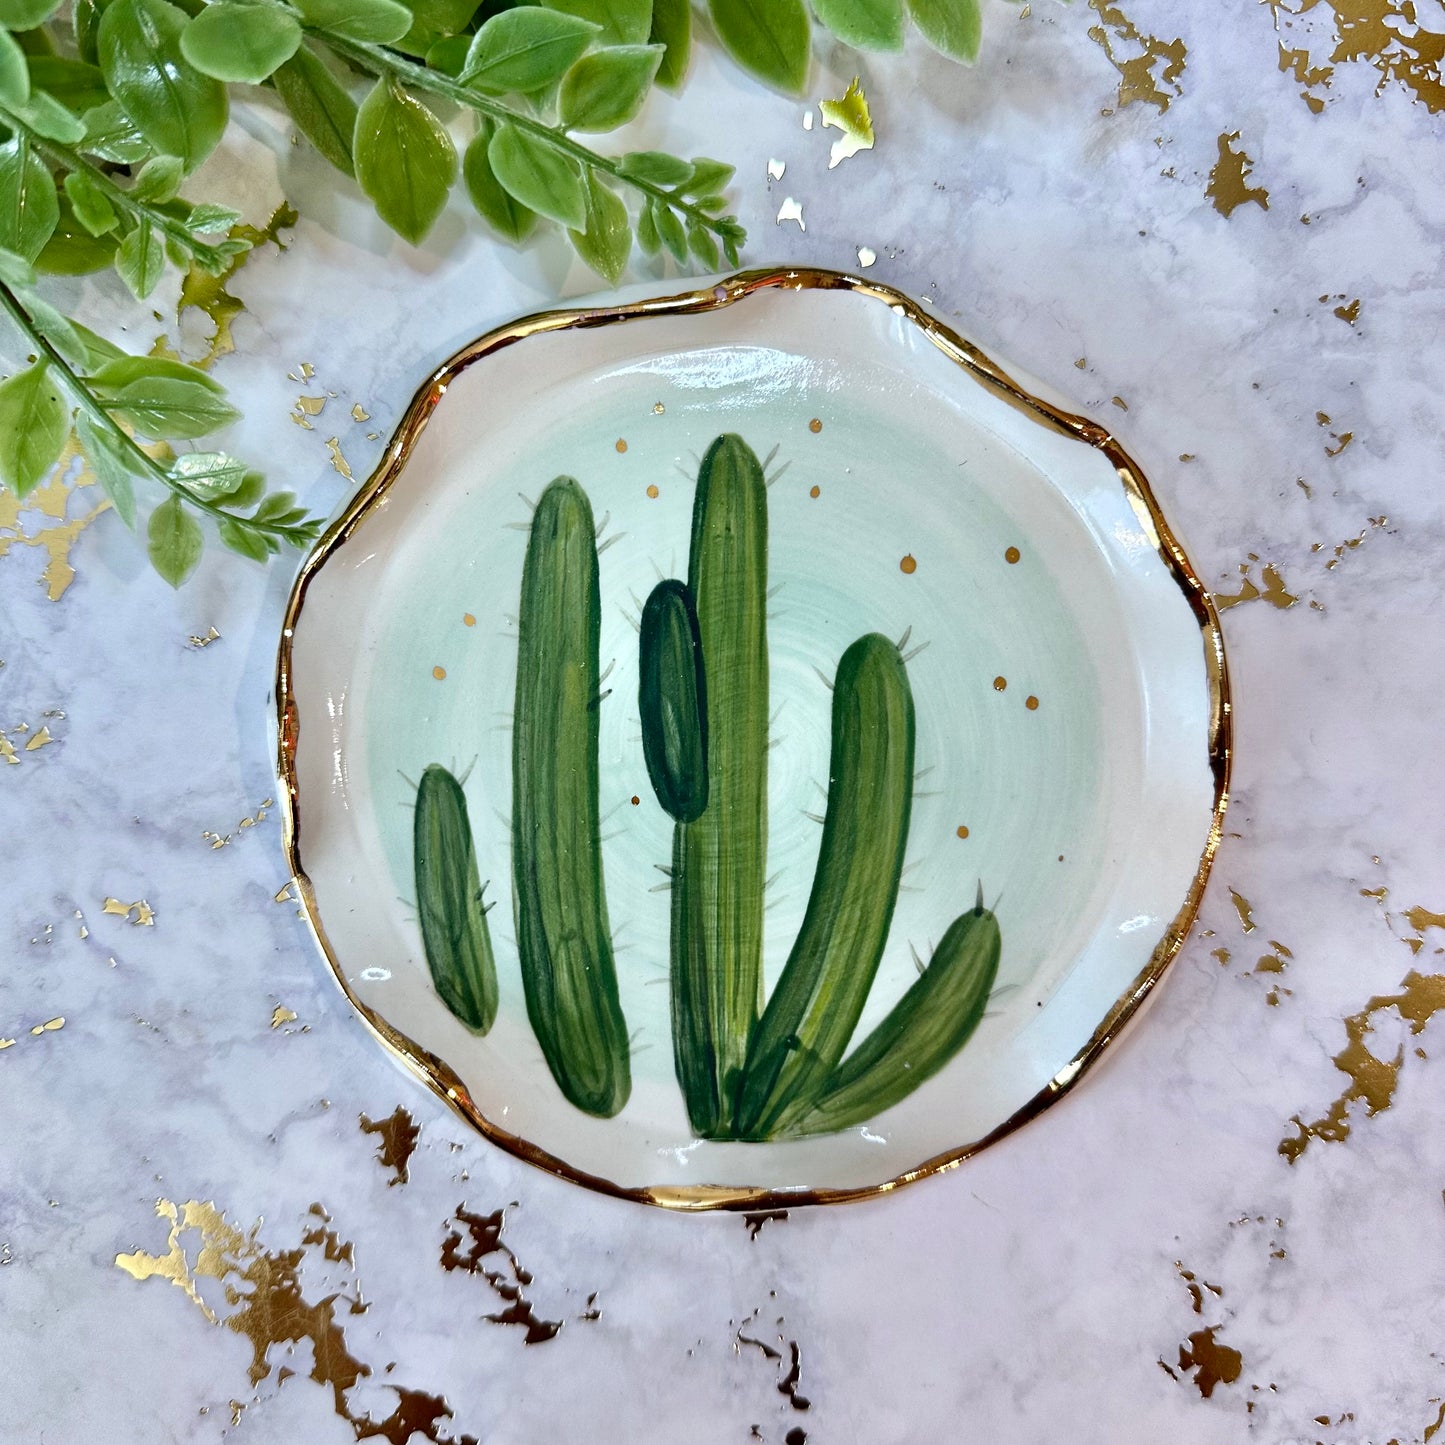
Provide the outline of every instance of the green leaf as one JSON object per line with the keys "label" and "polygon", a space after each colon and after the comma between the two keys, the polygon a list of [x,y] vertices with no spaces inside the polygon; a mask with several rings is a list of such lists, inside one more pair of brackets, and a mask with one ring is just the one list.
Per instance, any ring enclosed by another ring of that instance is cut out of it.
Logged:
{"label": "green leaf", "polygon": [[63,449],[69,430],[69,412],[43,360],[0,383],[0,481],[23,499],[51,470]]}
{"label": "green leaf", "polygon": [[86,112],[85,119],[86,131],[83,149],[103,159],[119,164],[133,166],[144,162],[152,153],[152,148],[129,118],[113,100]]}
{"label": "green leaf", "polygon": [[707,0],[715,31],[724,47],[740,65],[769,86],[799,96],[806,87],[810,64],[810,22],[802,0]]}
{"label": "green leaf", "polygon": [[290,525],[304,518],[306,514],[304,507],[298,506],[295,494],[287,490],[281,490],[267,495],[253,514],[253,520],[280,525]]}
{"label": "green leaf", "polygon": [[37,331],[56,348],[67,361],[82,367],[88,365],[88,347],[71,321],[40,296],[27,293],[22,299],[22,303]]}
{"label": "green leaf", "polygon": [[136,299],[146,299],[156,287],[164,270],[165,256],[162,240],[149,220],[143,218],[121,241],[115,256],[115,268]]}
{"label": "green leaf", "polygon": [[982,23],[980,0],[908,0],[909,9],[914,22],[929,45],[949,58],[971,64],[977,59],[981,39]]}
{"label": "green leaf", "polygon": [[515,245],[524,241],[534,228],[538,219],[536,213],[516,200],[498,181],[492,169],[488,151],[492,130],[490,122],[484,122],[466,149],[463,159],[463,177],[469,195],[477,211],[498,234]]}
{"label": "green leaf", "polygon": [[813,11],[819,22],[846,45],[865,50],[897,51],[902,49],[905,33],[903,0],[812,0]]}
{"label": "green leaf", "polygon": [[72,171],[64,176],[63,187],[75,217],[92,236],[103,235],[116,227],[118,217],[108,197],[85,171]]}
{"label": "green leaf", "polygon": [[94,238],[76,219],[68,197],[62,194],[58,199],[59,214],[54,231],[35,261],[36,270],[47,274],[66,275],[88,274],[108,266],[116,253],[118,238],[112,234]]}
{"label": "green leaf", "polygon": [[601,28],[600,42],[609,45],[642,44],[650,38],[653,5],[652,0],[543,0],[548,8],[585,19]]}
{"label": "green leaf", "polygon": [[0,146],[0,246],[33,262],[55,230],[59,219],[59,203],[53,178],[48,168],[32,151],[28,140],[22,134]]}
{"label": "green leaf", "polygon": [[144,435],[154,438],[190,439],[211,433],[237,420],[240,414],[225,398],[217,382],[194,368],[161,357],[125,357],[105,365],[92,376],[91,385],[104,399],[107,410],[124,419]]}
{"label": "green leaf", "polygon": [[277,6],[239,3],[235,0],[214,0],[189,22],[181,37],[181,51],[190,64],[203,73],[225,82],[260,84],[295,54],[302,41],[302,28],[290,12]]}
{"label": "green leaf", "polygon": [[581,170],[571,158],[547,143],[510,123],[503,123],[496,129],[489,146],[488,154],[495,177],[513,197],[529,208],[571,229],[580,230],[586,226],[586,201]]}
{"label": "green leaf", "polygon": [[134,530],[136,510],[132,475],[140,475],[137,459],[108,430],[99,426],[82,411],[76,416],[75,427],[77,439],[103,490],[127,528]]}
{"label": "green leaf", "polygon": [[183,163],[175,156],[155,156],[144,164],[137,175],[130,193],[136,200],[151,203],[162,203],[172,200],[178,191],[184,175]]}
{"label": "green leaf", "polygon": [[685,264],[688,256],[688,246],[683,224],[676,214],[669,207],[660,204],[653,207],[653,214],[658,234],[663,244],[680,265]]}
{"label": "green leaf", "polygon": [[108,101],[109,95],[101,70],[94,65],[55,56],[33,57],[29,62],[31,84],[45,91],[70,110],[80,115]]}
{"label": "green leaf", "polygon": [[480,0],[411,0],[408,6],[413,16],[414,25],[440,36],[454,36],[465,30],[481,7]]}
{"label": "green leaf", "polygon": [[554,83],[582,56],[599,32],[598,26],[574,16],[532,6],[524,6],[495,15],[483,25],[472,40],[460,77],[463,83],[499,93],[513,92],[532,93]]}
{"label": "green leaf", "polygon": [[73,328],[85,345],[87,350],[86,369],[90,370],[102,366],[109,361],[121,358],[127,355],[121,349],[78,322],[72,321]]}
{"label": "green leaf", "polygon": [[649,200],[643,207],[639,215],[636,233],[638,244],[647,256],[655,256],[661,248],[661,239],[657,228],[655,216],[655,203]]}
{"label": "green leaf", "polygon": [[620,167],[622,174],[654,185],[671,188],[687,185],[694,175],[694,166],[687,161],[667,153],[657,151],[630,152],[621,158]]}
{"label": "green leaf", "polygon": [[72,13],[72,24],[78,52],[83,62],[93,64],[97,61],[97,34],[101,12],[101,7],[97,0],[73,0]]}
{"label": "green leaf", "polygon": [[640,45],[609,47],[584,56],[574,64],[563,79],[559,95],[560,122],[567,128],[593,132],[611,130],[634,118],[641,108],[665,52],[662,46]]}
{"label": "green leaf", "polygon": [[174,588],[178,588],[193,572],[200,559],[203,549],[203,538],[199,525],[177,497],[171,497],[160,504],[151,514],[148,525],[148,553],[155,571]]}
{"label": "green leaf", "polygon": [[229,510],[241,511],[249,509],[261,500],[265,489],[265,478],[261,472],[254,470],[246,470],[240,485],[228,495],[227,500]]}
{"label": "green leaf", "polygon": [[657,82],[665,88],[676,89],[682,85],[690,55],[692,20],[691,0],[654,0],[649,41],[665,45],[666,52],[657,75]]}
{"label": "green leaf", "polygon": [[330,164],[349,175],[354,175],[353,142],[356,127],[357,105],[320,58],[304,45],[272,76],[272,82],[301,133]]}
{"label": "green leaf", "polygon": [[688,224],[686,233],[690,249],[699,262],[711,270],[718,270],[720,263],[720,259],[717,244],[711,232],[699,222],[693,221]]}
{"label": "green leaf", "polygon": [[18,44],[6,30],[0,30],[0,103],[12,109],[24,106],[28,102],[31,82],[26,57]]}
{"label": "green leaf", "polygon": [[30,97],[26,105],[13,107],[16,116],[31,130],[41,137],[72,146],[84,139],[85,126],[82,120],[52,96],[32,86]]}
{"label": "green leaf", "polygon": [[60,0],[0,0],[0,26],[7,30],[25,31],[35,28],[51,17],[60,7]]}
{"label": "green leaf", "polygon": [[391,44],[406,35],[412,26],[413,18],[407,7],[392,0],[296,0],[296,7],[307,24],[342,38],[363,43]]}
{"label": "green leaf", "polygon": [[242,522],[231,520],[218,521],[218,535],[223,545],[232,551],[258,562],[267,562],[273,550],[273,546],[265,535],[245,526]]}
{"label": "green leaf", "polygon": [[35,283],[36,277],[34,269],[25,258],[8,249],[0,248],[0,282],[13,287],[29,286]]}
{"label": "green leaf", "polygon": [[444,208],[459,165],[451,137],[430,110],[392,81],[380,79],[359,107],[355,131],[354,152],[357,179],[363,191],[372,199],[381,218],[413,245],[421,243]]}
{"label": "green leaf", "polygon": [[188,22],[185,12],[166,0],[114,0],[104,11],[97,34],[100,65],[115,100],[156,152],[179,157],[188,171],[193,169],[217,146],[228,120],[227,94],[223,83],[194,69],[184,58],[179,42]]}
{"label": "green leaf", "polygon": [[205,202],[192,207],[186,219],[186,224],[191,231],[200,234],[207,234],[228,231],[241,221],[241,213],[233,209],[213,203]]}
{"label": "green leaf", "polygon": [[201,451],[182,454],[167,468],[168,475],[182,483],[189,492],[208,501],[217,502],[230,497],[243,485],[247,470],[245,464],[227,453],[216,451]]}
{"label": "green leaf", "polygon": [[445,36],[433,42],[426,51],[426,63],[429,68],[439,71],[455,79],[460,77],[470,49],[471,37],[462,36]]}
{"label": "green leaf", "polygon": [[586,198],[587,223],[585,229],[569,231],[570,239],[579,256],[587,265],[614,286],[626,266],[631,251],[632,235],[626,208],[620,198],[594,173],[588,176]]}

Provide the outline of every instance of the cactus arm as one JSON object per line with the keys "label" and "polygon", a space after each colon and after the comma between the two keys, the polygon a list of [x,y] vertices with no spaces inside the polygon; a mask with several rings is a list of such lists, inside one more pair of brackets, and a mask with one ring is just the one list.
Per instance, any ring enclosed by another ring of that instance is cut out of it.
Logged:
{"label": "cactus arm", "polygon": [[676,822],[694,822],[704,811],[708,798],[706,680],[695,607],[688,586],[674,578],[659,582],[647,599],[641,619],[639,702],[645,761],[652,786],[661,806]]}
{"label": "cactus arm", "polygon": [[902,1100],[945,1066],[966,1044],[982,1018],[997,975],[1002,940],[995,915],[980,904],[955,920],[943,937],[923,974],[913,983],[898,1004],[828,1078],[811,1110],[788,1130],[793,1135],[826,1133],[865,1123]]}
{"label": "cactus arm", "polygon": [[761,1012],[769,701],[767,633],[767,504],[762,465],[740,437],[725,434],[711,445],[702,465],[695,498],[688,584],[695,603],[706,678],[708,806],[695,821],[677,824],[672,895],[672,981],[675,1065],[693,1129],[701,1137],[726,1137],[732,1129],[732,1102],[745,1060],[749,1035]]}
{"label": "cactus arm", "polygon": [[605,1118],[620,1112],[631,1090],[629,1046],[620,1002],[608,920],[600,841],[598,742],[600,600],[595,528],[587,495],[576,482],[564,476],[545,490],[533,518],[522,581],[513,752],[513,872],[515,921],[528,1016],[553,1076],[566,1097],[581,1110]]}
{"label": "cactus arm", "polygon": [[460,784],[446,769],[433,764],[424,770],[418,789],[414,825],[414,868],[418,911],[426,959],[436,991],[448,1009],[468,1028],[484,1036],[494,1021],[499,1001],[494,958],[466,805]]}
{"label": "cactus arm", "polygon": [[830,781],[821,847],[805,918],[783,972],[751,1039],[736,1123],[742,1137],[766,1139],[807,1113],[816,1094],[842,1058],[875,978],[894,912],[909,831],[913,783],[915,728],[912,696],[902,658],[894,642],[874,632],[854,641],[839,662],[833,693]]}

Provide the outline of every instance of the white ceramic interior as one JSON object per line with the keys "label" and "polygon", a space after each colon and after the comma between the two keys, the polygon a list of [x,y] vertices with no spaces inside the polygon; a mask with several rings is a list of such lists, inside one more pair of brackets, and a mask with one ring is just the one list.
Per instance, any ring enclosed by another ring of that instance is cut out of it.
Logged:
{"label": "white ceramic interior", "polygon": [[[991,1134],[1064,1074],[1142,975],[1194,890],[1216,814],[1207,633],[1111,458],[972,376],[886,298],[860,291],[763,286],[713,309],[533,335],[474,361],[450,380],[400,472],[308,581],[291,640],[296,850],[334,963],[357,1003],[447,1068],[489,1123],[572,1172],[627,1190],[685,1191],[699,1185],[803,1196],[874,1188]],[[659,575],[685,575],[696,457],[724,430],[770,452],[770,582],[778,586],[770,637],[776,743],[771,758],[767,982],[775,980],[801,918],[817,852],[828,760],[829,677],[850,640],[872,629],[929,645],[908,664],[917,710],[919,780],[904,885],[881,969],[855,1041],[892,1005],[952,918],[972,903],[979,880],[1003,930],[998,989],[977,1035],[942,1073],[863,1128],[798,1142],[712,1143],[692,1138],[673,1070],[668,1019],[666,877],[672,825],[650,795],[638,736],[636,617]],[[633,1096],[616,1119],[589,1118],[561,1097],[528,1026],[513,937],[509,858],[510,740],[517,603],[530,499],[560,472],[578,478],[602,521],[602,665],[614,664],[600,718],[604,864],[624,1010],[633,1038]],[[463,773],[496,946],[502,1004],[489,1036],[475,1038],[447,1012],[430,985],[413,906],[410,806],[417,777],[430,761]]]}

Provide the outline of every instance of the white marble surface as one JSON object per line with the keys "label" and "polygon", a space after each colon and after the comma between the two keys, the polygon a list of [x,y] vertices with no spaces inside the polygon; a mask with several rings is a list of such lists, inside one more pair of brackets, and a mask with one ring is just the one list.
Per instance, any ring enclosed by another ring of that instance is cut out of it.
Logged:
{"label": "white marble surface", "polygon": [[[272,795],[266,697],[288,573],[218,557],[178,595],[147,574],[114,516],[97,520],[73,550],[79,578],[56,604],[37,585],[41,550],[15,544],[0,564],[0,726],[48,724],[55,741],[0,767],[5,847],[0,1050],[0,1329],[7,1366],[0,1438],[15,1442],[324,1441],[433,1439],[779,1441],[1418,1442],[1435,1434],[1445,1393],[1438,1301],[1445,1286],[1445,1137],[1439,1052],[1445,866],[1440,448],[1445,371],[1441,115],[1366,58],[1339,61],[1316,115],[1280,66],[1276,18],[1267,5],[1124,0],[1135,28],[1188,50],[1171,105],[1118,104],[1119,74],[1088,30],[1105,19],[1119,59],[1137,53],[1110,6],[992,8],[985,66],[962,73],[921,54],[869,67],[880,145],[829,173],[827,133],[706,57],[682,101],[657,97],[637,132],[736,161],[750,258],[854,266],[860,244],[878,252],[874,270],[1087,405],[1143,463],[1206,579],[1232,595],[1250,578],[1273,593],[1225,613],[1238,710],[1234,805],[1198,929],[1145,1017],[1075,1094],[1003,1145],[949,1175],[872,1204],[794,1213],[751,1236],[738,1217],[681,1218],[588,1195],[492,1151],[382,1056],[338,994],[294,907],[271,901],[286,880],[275,815],[238,829]],[[242,119],[216,168],[244,176],[253,220],[289,193],[307,212],[286,253],[259,253],[235,279],[248,310],[218,371],[248,412],[235,443],[326,511],[346,494],[324,442],[335,435],[358,477],[426,368],[490,324],[590,285],[556,247],[511,254],[484,244],[457,204],[421,251],[401,246],[261,112]],[[182,1234],[208,1315],[179,1288],[117,1268],[117,1254],[168,1250],[155,1201],[211,1201],[242,1233],[198,1258],[199,1229]],[[1269,200],[1222,215],[1204,195],[1221,134],[1237,131]],[[483,1216],[507,1206],[503,1243],[471,1272],[440,1268],[457,1206]],[[1360,1082],[1343,1142],[1314,1137],[1292,1165],[1278,1148],[1354,1086],[1336,1063],[1355,1015]],[[1284,38],[1326,63],[1343,19],[1385,12],[1383,0],[1321,0]],[[56,287],[142,347],[156,334],[106,281]],[[358,1125],[401,1106],[421,1129],[403,1184]],[[1215,1344],[1238,1352],[1238,1376],[1205,1394],[1180,1359]],[[548,1340],[496,1322],[522,1267],[536,1318],[566,1324]],[[338,393],[310,431],[286,419],[301,391]],[[1418,1037],[1387,1003],[1413,968]],[[101,912],[106,897],[148,901],[151,927]],[[801,201],[808,231],[772,222],[785,198]],[[841,91],[842,59],[818,74],[813,97]],[[793,1342],[802,1356],[795,1400],[780,1390]],[[1445,32],[1445,9],[1419,0],[1420,22]],[[312,1202],[332,1216],[331,1261]],[[449,1418],[399,1389],[446,1398]]]}

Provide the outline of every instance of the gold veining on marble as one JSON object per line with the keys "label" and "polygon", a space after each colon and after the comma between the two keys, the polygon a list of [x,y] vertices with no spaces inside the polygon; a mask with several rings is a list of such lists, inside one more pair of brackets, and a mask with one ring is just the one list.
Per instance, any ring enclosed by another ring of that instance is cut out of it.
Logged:
{"label": "gold veining on marble", "polygon": [[374,1122],[364,1114],[359,1116],[361,1131],[366,1134],[377,1134],[379,1139],[375,1158],[381,1166],[394,1172],[394,1177],[388,1181],[389,1185],[405,1184],[409,1178],[409,1162],[417,1146],[421,1128],[404,1107],[398,1106],[388,1118]]}
{"label": "gold veining on marble", "polygon": [[[1445,31],[1422,25],[1419,0],[1300,0],[1292,6],[1287,0],[1266,0],[1273,13],[1276,28],[1298,29],[1307,45],[1287,50],[1281,40],[1281,70],[1291,69],[1304,88],[1301,94],[1312,111],[1319,112],[1327,101],[1320,91],[1329,88],[1339,65],[1363,63],[1377,71],[1380,77],[1374,92],[1378,98],[1390,84],[1399,85],[1432,114],[1445,111]],[[1313,13],[1313,18],[1296,27],[1296,21]]]}
{"label": "gold veining on marble", "polygon": [[1117,109],[1139,101],[1152,104],[1162,113],[1183,93],[1180,81],[1186,66],[1188,51],[1182,39],[1164,40],[1142,32],[1118,5],[1108,0],[1089,0],[1089,6],[1098,13],[1101,23],[1090,27],[1088,34],[1101,48],[1119,75]]}
{"label": "gold veining on marble", "polygon": [[1409,1025],[1411,1036],[1418,1036],[1435,1014],[1445,1008],[1445,975],[1423,975],[1412,969],[1402,982],[1398,994],[1373,996],[1361,1011],[1344,1019],[1347,1044],[1332,1060],[1336,1069],[1348,1076],[1350,1083],[1323,1117],[1306,1124],[1298,1114],[1291,1118],[1299,1133],[1281,1140],[1277,1151],[1293,1165],[1307,1149],[1311,1141],[1343,1142],[1351,1132],[1350,1106],[1362,1103],[1369,1118],[1391,1107],[1406,1052],[1402,1044],[1392,1059],[1380,1059],[1366,1045],[1377,1015],[1392,1009]]}
{"label": "gold veining on marble", "polygon": [[1242,1373],[1243,1359],[1239,1351],[1218,1341],[1217,1336],[1220,1326],[1212,1326],[1191,1333],[1180,1347],[1178,1365],[1182,1372],[1195,1371],[1194,1382],[1203,1398],[1209,1398],[1218,1384],[1234,1384]]}
{"label": "gold veining on marble", "polygon": [[[524,1345],[533,1345],[547,1342],[558,1335],[566,1322],[539,1318],[524,1291],[534,1280],[502,1238],[506,1212],[502,1207],[486,1215],[467,1210],[464,1204],[458,1206],[448,1224],[449,1231],[441,1247],[440,1264],[448,1272],[460,1271],[483,1278],[503,1302],[503,1309],[482,1317],[490,1323],[517,1326],[525,1330]],[[588,1314],[581,1318],[599,1318],[594,1293],[589,1299]],[[490,1268],[486,1261],[499,1255],[508,1268]]]}
{"label": "gold veining on marble", "polygon": [[[47,558],[39,580],[46,589],[49,600],[59,601],[76,576],[70,554],[81,533],[112,505],[104,497],[90,509],[67,518],[74,497],[97,481],[72,431],[50,477],[23,500],[7,489],[0,489],[0,559],[18,545],[39,548]],[[45,519],[48,525],[36,525],[36,518]]]}
{"label": "gold veining on marble", "polygon": [[133,926],[154,926],[155,913],[146,900],[142,899],[128,904],[115,897],[106,896],[101,912],[129,919]]}
{"label": "gold veining on marble", "polygon": [[[357,1277],[353,1247],[329,1227],[331,1220],[319,1204],[312,1204],[297,1248],[269,1251],[259,1239],[259,1223],[246,1232],[230,1224],[213,1202],[187,1201],[182,1207],[164,1198],[157,1201],[156,1214],[170,1226],[164,1255],[139,1250],[115,1256],[116,1266],[139,1282],[159,1277],[180,1289],[211,1325],[222,1325],[247,1339],[253,1352],[247,1373],[252,1392],[274,1374],[277,1389],[300,1373],[287,1365],[272,1366],[271,1351],[290,1353],[308,1345],[311,1365],[307,1378],[330,1391],[334,1413],[352,1429],[356,1439],[382,1439],[393,1445],[408,1445],[418,1437],[435,1445],[479,1445],[475,1436],[442,1434],[442,1424],[453,1415],[444,1397],[398,1385],[355,1355],[346,1338],[343,1320],[367,1312]],[[397,1401],[388,1417],[376,1419],[364,1399],[351,1399],[352,1392],[368,1378],[367,1397],[379,1387],[394,1392]],[[204,1297],[199,1286],[207,1280],[216,1280],[220,1294],[215,1307]],[[231,1399],[232,1422],[238,1420],[247,1402]]]}
{"label": "gold veining on marble", "polygon": [[[744,1212],[872,1198],[950,1169],[1020,1128],[1076,1086],[1135,1014],[1178,953],[1193,926],[1222,833],[1232,758],[1232,702],[1223,637],[1214,601],[1164,518],[1144,473],[1102,425],[1031,394],[985,353],[902,293],[877,281],[817,268],[788,267],[741,272],[698,289],[600,308],[551,310],[520,319],[471,342],[433,372],[406,408],[379,465],[324,534],[299,571],[283,618],[276,670],[277,768],[282,781],[283,848],[305,915],[340,987],[375,1037],[492,1143],[538,1168],[606,1194],[686,1213],[718,1209]],[[1137,519],[1194,615],[1203,649],[1210,709],[1207,761],[1214,786],[1210,825],[1189,890],[1150,957],[1076,1054],[1031,1098],[986,1136],[945,1151],[880,1184],[851,1188],[776,1191],[759,1187],[704,1184],[630,1187],[581,1171],[504,1128],[484,1113],[453,1069],[400,1031],[356,996],[330,943],[302,855],[296,760],[301,722],[293,677],[293,639],[312,581],[329,558],[343,546],[398,479],[446,388],[471,365],[529,337],[672,316],[700,315],[726,309],[777,289],[842,291],[889,308],[986,391],[1048,430],[1096,448],[1110,463]]]}
{"label": "gold veining on marble", "polygon": [[1210,172],[1205,193],[1219,213],[1228,219],[1240,205],[1252,202],[1267,211],[1269,207],[1269,193],[1266,188],[1249,184],[1253,161],[1242,148],[1235,150],[1232,143],[1240,140],[1241,131],[1221,132],[1217,139],[1218,158]]}

